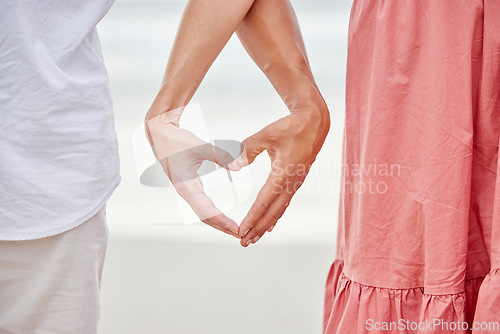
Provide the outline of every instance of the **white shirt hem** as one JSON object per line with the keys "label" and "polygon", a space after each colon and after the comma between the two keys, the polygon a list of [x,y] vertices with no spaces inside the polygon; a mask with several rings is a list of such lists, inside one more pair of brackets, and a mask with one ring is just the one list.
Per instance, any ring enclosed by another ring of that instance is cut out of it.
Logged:
{"label": "white shirt hem", "polygon": [[66,225],[66,226],[36,234],[16,234],[0,235],[0,241],[22,241],[39,239],[54,236],[68,231],[73,229],[86,222],[101,210],[109,199],[119,184],[121,180],[121,175],[117,179],[102,201],[92,210],[88,214],[84,216],[73,224]]}

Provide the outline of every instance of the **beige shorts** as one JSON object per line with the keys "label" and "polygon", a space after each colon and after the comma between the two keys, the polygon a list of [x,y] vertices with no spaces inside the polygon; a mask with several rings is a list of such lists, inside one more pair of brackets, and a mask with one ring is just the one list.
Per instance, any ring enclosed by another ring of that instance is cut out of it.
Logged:
{"label": "beige shorts", "polygon": [[58,235],[41,239],[22,241],[0,241],[0,333],[29,334],[92,334],[97,332],[100,309],[99,288],[108,239],[108,230],[105,217],[105,207],[93,217],[76,228]]}

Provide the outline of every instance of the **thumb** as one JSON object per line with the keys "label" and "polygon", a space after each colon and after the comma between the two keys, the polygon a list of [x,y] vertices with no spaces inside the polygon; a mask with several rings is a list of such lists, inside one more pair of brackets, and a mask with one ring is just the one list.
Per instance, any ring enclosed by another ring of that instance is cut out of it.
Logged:
{"label": "thumb", "polygon": [[249,137],[242,142],[242,151],[238,157],[229,165],[229,169],[234,170],[238,170],[249,165],[254,161],[257,156],[267,149],[267,141],[261,130],[255,134]]}
{"label": "thumb", "polygon": [[226,169],[231,170],[230,165],[235,159],[227,151],[216,146],[211,144],[202,145],[202,149],[200,153],[200,158],[206,160],[211,161]]}

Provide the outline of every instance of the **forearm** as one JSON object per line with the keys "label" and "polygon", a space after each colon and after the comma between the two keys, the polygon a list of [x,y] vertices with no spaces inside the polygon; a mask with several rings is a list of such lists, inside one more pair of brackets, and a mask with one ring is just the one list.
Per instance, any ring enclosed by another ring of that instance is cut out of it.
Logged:
{"label": "forearm", "polygon": [[315,109],[325,116],[325,123],[328,112],[326,105],[318,89],[312,74],[301,34],[293,8],[288,0],[256,0],[238,28],[237,33],[247,51],[256,63],[266,75],[286,104],[291,112],[309,109]]}
{"label": "forearm", "polygon": [[153,117],[161,113],[187,105],[199,86],[209,68],[252,6],[254,0],[189,0],[183,15],[164,75],[160,90],[147,116]]}
{"label": "forearm", "polygon": [[236,29],[242,43],[256,63],[266,75],[291,111],[314,109],[326,124],[329,119],[326,105],[317,87],[312,74],[296,17],[288,0],[190,0],[185,9],[169,59],[160,90],[148,114],[148,118],[187,105],[197,89],[211,65]]}

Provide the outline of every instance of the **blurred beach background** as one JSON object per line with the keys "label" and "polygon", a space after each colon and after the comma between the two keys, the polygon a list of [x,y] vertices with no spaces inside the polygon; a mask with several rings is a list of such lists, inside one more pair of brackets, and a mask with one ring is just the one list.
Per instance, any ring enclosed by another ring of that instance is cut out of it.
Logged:
{"label": "blurred beach background", "polygon": [[[344,94],[348,20],[351,0],[291,0],[297,14],[313,71],[319,86],[330,108],[332,125],[323,149],[305,182],[272,233],[268,233],[256,244],[245,249],[240,246],[238,240],[202,224],[186,224],[178,198],[172,187],[151,187],[142,185],[137,165],[142,161],[135,140],[142,127],[144,117],[158,89],[185,1],[117,1],[98,27],[114,99],[116,127],[120,146],[122,182],[107,205],[110,239],[103,279],[100,334],[321,334],[324,287],[328,271],[335,255],[344,113]],[[202,109],[204,126],[212,139],[241,141],[271,122],[287,114],[287,110],[271,85],[246,53],[237,38],[233,37],[210,70],[193,100]],[[239,222],[251,206],[269,171],[269,159],[264,152],[246,171],[247,191],[236,203],[225,208],[227,215]],[[218,189],[207,187],[208,194],[216,193]]]}

